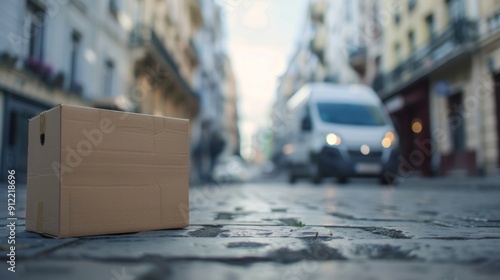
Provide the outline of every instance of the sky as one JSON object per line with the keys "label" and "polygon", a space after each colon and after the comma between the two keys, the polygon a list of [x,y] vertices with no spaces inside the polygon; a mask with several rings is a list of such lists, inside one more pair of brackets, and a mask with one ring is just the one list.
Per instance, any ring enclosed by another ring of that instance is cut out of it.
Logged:
{"label": "sky", "polygon": [[248,152],[252,135],[260,128],[268,127],[271,107],[275,97],[278,77],[285,71],[288,62],[295,48],[302,29],[307,11],[307,0],[218,0],[218,4],[223,7],[227,29],[226,33],[229,53],[237,80],[239,102],[238,106],[240,119],[239,124],[242,143],[242,153]]}

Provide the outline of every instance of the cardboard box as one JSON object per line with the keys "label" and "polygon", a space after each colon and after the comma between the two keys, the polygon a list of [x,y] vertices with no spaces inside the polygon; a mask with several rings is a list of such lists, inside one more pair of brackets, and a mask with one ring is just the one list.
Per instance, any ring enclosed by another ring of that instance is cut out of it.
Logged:
{"label": "cardboard box", "polygon": [[186,227],[189,223],[189,124],[187,120],[72,106],[60,105],[29,120],[28,166],[26,223],[27,230],[55,237],[69,237],[142,231]]}

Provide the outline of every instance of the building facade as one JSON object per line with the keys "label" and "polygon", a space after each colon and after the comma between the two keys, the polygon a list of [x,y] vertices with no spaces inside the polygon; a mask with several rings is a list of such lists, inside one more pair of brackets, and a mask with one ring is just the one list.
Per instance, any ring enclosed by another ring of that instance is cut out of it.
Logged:
{"label": "building facade", "polygon": [[[230,134],[225,132],[230,128],[234,135],[234,125],[224,121],[225,105],[224,97],[232,88],[224,85],[234,81],[224,49],[220,11],[213,0],[176,0],[154,1],[128,0],[56,0],[52,1],[36,0],[6,1],[0,11],[0,92],[0,120],[3,124],[0,141],[0,156],[2,169],[15,168],[21,178],[26,177],[27,143],[27,120],[42,111],[61,103],[137,112],[165,116],[191,119],[191,146],[192,152],[203,140],[201,124],[209,118],[213,131],[221,131],[223,142]],[[230,116],[235,116],[235,106]],[[237,146],[232,137],[232,147]],[[232,101],[237,95],[231,93]]]}
{"label": "building facade", "polygon": [[[361,79],[351,58],[352,54],[360,49],[362,44],[361,14],[359,8],[364,1],[352,0],[339,1],[335,0],[311,0],[308,5],[307,16],[294,53],[289,62],[285,71],[279,79],[276,91],[276,100],[273,106],[272,117],[272,158],[279,165],[282,161],[282,148],[287,142],[286,128],[287,119],[286,103],[297,90],[307,82],[359,83]],[[363,57],[363,68],[366,61]]]}
{"label": "building facade", "polygon": [[[228,149],[239,149],[239,144],[234,143],[239,140],[237,134],[236,119],[229,121],[226,114],[236,117],[236,83],[226,52],[221,11],[213,0],[171,0],[162,2],[139,1],[135,27],[132,34],[135,86],[131,97],[137,101],[138,110],[145,113],[190,119],[192,162],[192,181],[198,181],[208,176],[213,168],[216,158]],[[234,106],[227,106],[226,98],[231,101]]]}
{"label": "building facade", "polygon": [[194,50],[190,43],[195,33],[201,26],[201,11],[195,1],[183,1],[173,0],[171,1],[136,1],[136,16],[134,20],[134,26],[130,38],[133,66],[134,86],[131,92],[131,99],[135,101],[138,111],[149,114],[192,119],[197,116],[199,110],[198,105],[199,97],[197,92],[193,90],[193,84],[194,74],[198,67],[198,59]]}
{"label": "building facade", "polygon": [[371,86],[377,91],[381,86],[381,77],[382,71],[381,67],[383,55],[383,45],[384,17],[388,12],[381,9],[382,0],[366,0],[357,2],[358,5],[354,7],[355,14],[358,14],[357,27],[358,30],[355,34],[359,37],[355,40],[356,44],[347,51],[350,66],[355,70],[359,77],[361,83]]}
{"label": "building facade", "polygon": [[[496,82],[498,70],[498,61],[497,18],[499,1],[450,0],[442,1],[402,1],[401,9],[395,11],[384,32],[384,53],[383,58],[384,86],[379,92],[399,129],[406,168],[403,173],[409,175],[416,173],[429,176],[434,175],[463,175],[470,176],[498,174],[499,156],[498,100]],[[384,9],[393,5],[391,1],[384,1]]]}
{"label": "building facade", "polygon": [[238,92],[236,78],[229,58],[225,57],[224,65],[225,79],[223,87],[224,99],[224,112],[223,125],[225,129],[226,136],[223,138],[227,140],[223,152],[223,156],[240,155],[240,136],[238,124],[239,117],[238,114]]}
{"label": "building facade", "polygon": [[[130,18],[126,1],[121,1],[123,7],[112,6],[113,1],[46,1],[28,0],[26,1],[8,1],[2,5],[0,24],[1,33],[0,38],[0,101],[2,129],[1,136],[1,164],[3,169],[16,169],[21,181],[25,180],[27,159],[27,133],[28,119],[42,111],[61,103],[89,106],[97,106],[96,101],[103,106],[126,110],[131,106],[124,94],[130,86],[130,66],[128,58],[128,31]],[[120,11],[119,16],[113,12],[115,8]]]}
{"label": "building facade", "polygon": [[400,175],[404,177],[413,175],[432,176],[464,175],[469,176],[498,174],[500,147],[500,52],[499,47],[500,31],[500,2],[496,0],[443,0],[437,1],[393,0],[339,1],[311,0],[302,40],[298,45],[297,49],[279,83],[273,117],[274,152],[277,157],[287,137],[278,128],[283,124],[286,113],[285,104],[292,94],[304,83],[312,81],[327,81],[339,83],[360,82],[372,86],[383,100],[401,139]]}
{"label": "building facade", "polygon": [[469,108],[469,115],[474,113],[479,120],[477,123],[477,133],[481,133],[477,140],[479,146],[481,151],[478,161],[483,167],[484,175],[499,175],[498,168],[500,164],[500,78],[500,27],[499,23],[500,7],[500,1],[492,0],[479,1],[476,7],[479,11],[479,40],[478,45],[479,51],[474,53],[473,60],[473,94],[468,99],[464,100],[464,104]]}
{"label": "building facade", "polygon": [[[208,181],[219,156],[226,156],[230,153],[228,149],[235,148],[240,145],[235,145],[230,131],[234,132],[232,126],[236,120],[227,121],[226,117],[229,113],[228,101],[236,97],[236,82],[228,59],[226,45],[226,39],[223,27],[222,9],[212,0],[199,0],[203,25],[192,39],[192,44],[199,59],[199,67],[195,73],[193,85],[196,91],[200,93],[200,114],[192,120],[192,159],[196,164],[193,170],[193,181]],[[237,110],[236,105],[232,109]]]}

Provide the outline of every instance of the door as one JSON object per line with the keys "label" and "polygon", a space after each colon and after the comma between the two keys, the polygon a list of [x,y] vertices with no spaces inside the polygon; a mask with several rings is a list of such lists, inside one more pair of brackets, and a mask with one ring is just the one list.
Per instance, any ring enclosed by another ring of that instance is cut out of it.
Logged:
{"label": "door", "polygon": [[[45,106],[39,106],[10,97],[6,99],[4,121],[4,139],[2,156],[3,154],[2,162],[3,170],[15,170],[17,175],[16,177],[18,182],[25,183],[27,176],[27,158],[28,136],[28,120],[32,117],[47,109]],[[6,172],[2,172],[2,180],[5,180],[6,176]]]}
{"label": "door", "polygon": [[404,107],[400,110],[392,114],[392,117],[396,119],[396,126],[399,126],[398,133],[400,137],[400,147],[401,155],[405,160],[407,164],[401,164],[402,171],[408,174],[415,174],[425,176],[434,176],[431,165],[432,149],[432,144],[430,132],[430,124],[429,101],[426,82],[417,88],[403,95],[404,99]]}
{"label": "door", "polygon": [[448,101],[449,115],[448,121],[453,151],[455,154],[462,153],[465,149],[465,120],[463,114],[463,104],[462,93],[460,92],[449,97]]}

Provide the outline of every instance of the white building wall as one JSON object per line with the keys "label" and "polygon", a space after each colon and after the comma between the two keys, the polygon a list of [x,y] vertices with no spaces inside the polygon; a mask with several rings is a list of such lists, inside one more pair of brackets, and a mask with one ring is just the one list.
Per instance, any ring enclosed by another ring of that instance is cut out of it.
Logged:
{"label": "white building wall", "polygon": [[[78,73],[79,81],[84,87],[84,96],[91,99],[97,98],[103,95],[103,72],[105,57],[112,57],[115,64],[114,95],[128,91],[131,67],[128,52],[128,36],[127,32],[120,23],[112,18],[108,10],[108,1],[101,1],[93,0],[81,1],[85,8],[83,12],[74,5],[72,1],[47,1],[45,18],[44,39],[44,50],[43,61],[53,67],[54,75],[61,71],[65,73],[65,86],[69,87],[69,82],[71,47],[71,35],[73,30],[77,30],[82,34]],[[26,1],[6,1],[0,10],[0,53],[6,51],[19,56],[18,67],[22,68],[24,61],[28,58],[29,34],[29,27],[26,23],[29,19],[26,9]],[[128,7],[129,1],[121,1],[123,7]]]}
{"label": "white building wall", "polygon": [[[345,0],[341,1],[335,0],[330,0],[327,13],[325,15],[326,35],[328,38],[325,53],[325,57],[328,75],[337,76],[340,83],[352,83],[359,82],[358,76],[355,72],[349,65],[349,51],[360,46],[359,13],[357,0]],[[350,8],[350,16],[345,15]]]}
{"label": "white building wall", "polygon": [[[224,118],[225,114],[224,102],[224,85],[226,82],[224,72],[224,61],[225,45],[224,36],[220,20],[222,16],[218,6],[214,0],[199,0],[203,19],[203,25],[192,38],[195,50],[198,56],[199,64],[194,76],[193,83],[193,87],[200,97],[199,104],[200,110],[198,115],[195,119],[191,121],[192,134],[191,147],[195,147],[204,141],[208,141],[207,137],[211,137],[217,134],[226,139],[226,145],[228,145],[229,141]],[[202,132],[202,123],[209,123],[210,125],[207,131]],[[207,164],[206,160],[201,159],[202,164]]]}
{"label": "white building wall", "polygon": [[[65,74],[65,86],[70,87],[71,52],[72,46],[72,34],[73,30],[77,30],[81,34],[80,47],[80,55],[78,58],[76,70],[76,81],[80,83],[83,87],[83,96],[89,96],[92,91],[92,87],[95,82],[90,75],[93,69],[88,60],[83,58],[86,51],[94,49],[91,35],[93,32],[91,22],[72,4],[67,4],[69,5],[54,17],[50,19],[50,23],[46,35],[46,52],[47,62],[52,64],[56,72],[62,70]],[[61,33],[57,33],[52,30],[59,27]],[[88,81],[91,83],[86,83]]]}
{"label": "white building wall", "polygon": [[[54,70],[54,75],[62,71],[65,77],[65,88],[69,87],[71,45],[71,35],[74,29],[81,33],[80,55],[78,65],[78,81],[83,87],[84,98],[95,99],[103,97],[116,97],[127,94],[132,82],[132,66],[129,51],[129,31],[138,15],[137,0],[125,0],[117,1],[121,10],[117,21],[109,12],[109,1],[91,0],[53,0],[49,1],[39,1],[46,4],[44,39],[44,62],[52,66]],[[27,21],[26,0],[4,1],[0,10],[0,53],[5,50],[19,54],[18,67],[22,68],[24,62],[28,55],[29,35],[29,26],[25,25]],[[108,58],[114,62],[114,76],[112,80],[112,91],[110,95],[104,92],[105,62]],[[178,1],[167,1],[180,10]],[[152,5],[145,5],[145,8],[152,7]],[[157,22],[164,22],[163,18]],[[147,0],[146,4],[153,3]],[[15,46],[10,42],[15,41]],[[158,5],[162,7],[167,5]]]}
{"label": "white building wall", "polygon": [[222,31],[218,22],[215,2],[211,0],[202,0],[200,3],[202,10],[204,20],[204,24],[194,38],[194,42],[199,56],[200,66],[198,70],[196,87],[200,93],[201,101],[200,119],[212,122],[212,129],[221,129],[223,122],[223,110],[219,110],[219,105],[223,103],[223,91],[224,77],[221,72],[223,64],[217,60],[222,59],[221,54],[224,52]]}
{"label": "white building wall", "polygon": [[[25,5],[25,1],[4,1],[1,5],[0,12],[0,25],[2,32],[0,32],[0,53],[6,50],[10,52],[14,52],[18,55],[24,54],[24,49],[27,47],[23,40],[27,35],[23,32],[23,28]],[[21,46],[17,44],[22,41]],[[22,53],[19,51],[23,51]]]}

